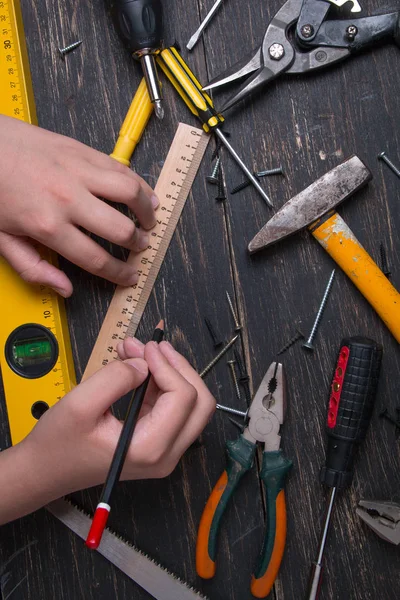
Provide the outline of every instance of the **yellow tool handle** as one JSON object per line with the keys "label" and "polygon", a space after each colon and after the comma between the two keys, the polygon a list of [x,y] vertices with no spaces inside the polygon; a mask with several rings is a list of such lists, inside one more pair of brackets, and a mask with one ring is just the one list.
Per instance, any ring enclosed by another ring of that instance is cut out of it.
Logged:
{"label": "yellow tool handle", "polygon": [[400,342],[400,295],[355,237],[347,225],[338,213],[334,212],[331,216],[320,225],[318,221],[309,227],[312,234],[328,253],[349,277],[382,319],[398,342]]}
{"label": "yellow tool handle", "polygon": [[145,79],[142,78],[121,128],[118,139],[115,145],[113,152],[110,156],[119,162],[129,167],[131,158],[136,146],[139,142],[153,110],[153,105],[150,100]]}
{"label": "yellow tool handle", "polygon": [[201,121],[204,131],[208,132],[213,128],[221,124],[224,120],[223,116],[216,112],[211,97],[206,93],[202,91],[202,86],[174,46],[163,50],[157,57],[158,64],[193,114]]}

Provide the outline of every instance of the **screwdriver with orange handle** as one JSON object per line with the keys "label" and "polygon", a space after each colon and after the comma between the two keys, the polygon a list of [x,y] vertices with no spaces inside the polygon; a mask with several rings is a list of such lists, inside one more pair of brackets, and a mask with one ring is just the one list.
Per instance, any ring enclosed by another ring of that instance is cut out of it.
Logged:
{"label": "screwdriver with orange handle", "polygon": [[199,576],[205,579],[210,579],[215,575],[216,567],[215,563],[217,539],[220,523],[227,504],[244,474],[250,470],[253,464],[258,441],[264,443],[264,449],[260,476],[265,486],[267,505],[267,517],[265,537],[258,565],[253,575],[251,583],[251,592],[257,598],[265,598],[271,590],[279,570],[284,551],[286,538],[286,504],[284,488],[287,475],[293,463],[284,456],[280,447],[280,438],[279,431],[284,419],[285,407],[285,389],[282,364],[273,362],[267,371],[256,393],[249,409],[247,426],[237,440],[227,442],[227,466],[214,488],[204,510],[199,526],[196,551],[196,569]]}

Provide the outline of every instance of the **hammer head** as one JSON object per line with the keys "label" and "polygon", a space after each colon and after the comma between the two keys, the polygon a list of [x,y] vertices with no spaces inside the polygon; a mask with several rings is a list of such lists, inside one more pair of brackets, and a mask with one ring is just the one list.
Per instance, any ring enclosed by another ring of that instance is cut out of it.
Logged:
{"label": "hammer head", "polygon": [[372,178],[371,172],[357,156],[353,156],[318,179],[308,187],[291,199],[273,216],[251,241],[248,247],[249,252],[253,253],[266,247],[308,226],[341,203],[363,186]]}

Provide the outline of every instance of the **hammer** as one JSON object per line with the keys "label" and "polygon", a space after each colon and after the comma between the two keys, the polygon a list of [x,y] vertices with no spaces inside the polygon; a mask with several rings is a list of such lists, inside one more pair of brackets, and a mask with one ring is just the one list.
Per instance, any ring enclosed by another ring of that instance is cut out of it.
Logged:
{"label": "hammer", "polygon": [[353,156],[324,175],[286,203],[266,224],[249,243],[248,250],[252,254],[306,227],[354,283],[382,319],[398,342],[400,342],[400,295],[355,237],[347,225],[334,208],[367,183],[372,177],[370,171],[357,156]]}

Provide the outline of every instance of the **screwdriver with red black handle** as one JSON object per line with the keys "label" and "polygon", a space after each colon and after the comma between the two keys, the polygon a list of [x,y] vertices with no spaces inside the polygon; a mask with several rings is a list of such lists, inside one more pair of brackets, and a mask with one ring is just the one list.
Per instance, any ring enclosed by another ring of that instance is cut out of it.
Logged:
{"label": "screwdriver with red black handle", "polygon": [[352,480],[354,459],[359,445],[365,438],[371,417],[377,389],[382,357],[382,347],[371,339],[357,336],[342,340],[330,390],[326,428],[328,439],[325,464],[321,470],[320,481],[331,489],[323,530],[320,540],[318,556],[312,567],[306,600],[317,600],[320,591],[323,555],[335,498],[337,490],[348,487]]}
{"label": "screwdriver with red black handle", "polygon": [[117,0],[115,6],[117,24],[122,38],[133,57],[140,61],[142,66],[150,99],[154,106],[156,116],[161,120],[164,115],[162,100],[161,86],[158,76],[155,57],[162,49],[163,41],[163,14],[161,0]]}

